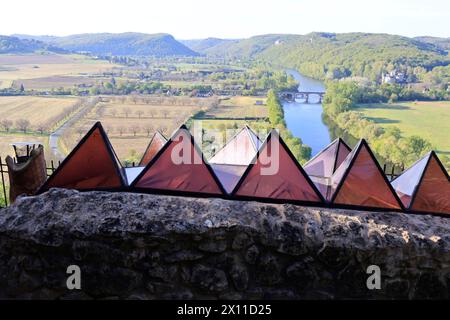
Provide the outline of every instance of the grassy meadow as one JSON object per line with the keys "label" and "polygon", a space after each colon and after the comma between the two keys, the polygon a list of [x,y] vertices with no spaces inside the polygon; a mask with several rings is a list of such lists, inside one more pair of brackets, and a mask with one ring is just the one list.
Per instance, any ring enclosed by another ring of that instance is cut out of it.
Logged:
{"label": "grassy meadow", "polygon": [[438,101],[434,102],[410,102],[387,104],[367,104],[359,105],[355,110],[361,112],[369,119],[386,128],[390,126],[395,126],[399,128],[405,136],[417,135],[430,141],[439,153],[450,155],[450,101]]}
{"label": "grassy meadow", "polygon": [[[236,119],[236,120],[248,118],[266,118],[268,115],[267,107],[265,105],[266,98],[255,97],[247,96],[237,96],[226,99],[222,99],[219,106],[212,108],[206,113],[202,116],[205,118],[217,118],[221,120],[228,119]],[[264,105],[256,105],[257,101],[261,101]]]}

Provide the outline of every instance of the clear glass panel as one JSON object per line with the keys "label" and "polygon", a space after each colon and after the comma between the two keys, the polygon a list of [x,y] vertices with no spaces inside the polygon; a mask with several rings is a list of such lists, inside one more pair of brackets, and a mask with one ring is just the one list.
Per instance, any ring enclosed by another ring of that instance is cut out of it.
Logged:
{"label": "clear glass panel", "polygon": [[306,164],[305,163],[304,169],[310,176],[323,177],[330,177],[333,173],[336,156],[336,150],[338,146],[338,139],[333,144],[329,146],[318,154]]}
{"label": "clear glass panel", "polygon": [[130,168],[125,168],[125,173],[127,178],[128,184],[131,184],[137,177],[142,171],[145,168],[143,167],[128,167]]}
{"label": "clear glass panel", "polygon": [[340,139],[337,139],[329,145],[304,165],[305,171],[311,176],[322,177],[326,177],[328,178],[332,176],[337,168],[339,167],[351,151],[346,145],[342,143]]}
{"label": "clear glass panel", "polygon": [[336,171],[346,158],[351,152],[352,150],[342,143],[340,143],[336,161],[336,166],[334,169]]}
{"label": "clear glass panel", "polygon": [[320,177],[310,176],[310,178],[313,182],[319,191],[326,200],[328,198],[329,186],[329,180],[331,179],[324,177]]}
{"label": "clear glass panel", "polygon": [[414,191],[417,186],[430,156],[429,154],[418,161],[412,166],[401,174],[401,175],[391,182],[391,184],[396,191],[403,203],[405,207],[409,207],[412,195],[413,195]]}
{"label": "clear glass panel", "polygon": [[251,130],[244,128],[232,139],[226,143],[224,147],[217,152],[208,162],[217,164],[240,165],[248,165],[253,159],[257,152],[257,148],[260,143],[255,144],[254,142],[259,140]]}
{"label": "clear glass panel", "polygon": [[333,175],[331,176],[330,181],[330,188],[327,198],[330,201],[338,186],[349,166],[351,162],[351,161],[359,147],[359,143],[353,150],[352,152],[348,154],[348,155],[341,164],[335,171]]}
{"label": "clear glass panel", "polygon": [[227,193],[231,193],[234,189],[237,184],[248,166],[229,165],[221,164],[210,164],[219,180],[222,184]]}
{"label": "clear glass panel", "polygon": [[251,138],[253,142],[256,147],[257,151],[259,149],[262,144],[262,142],[256,134],[250,128],[246,127],[245,129]]}

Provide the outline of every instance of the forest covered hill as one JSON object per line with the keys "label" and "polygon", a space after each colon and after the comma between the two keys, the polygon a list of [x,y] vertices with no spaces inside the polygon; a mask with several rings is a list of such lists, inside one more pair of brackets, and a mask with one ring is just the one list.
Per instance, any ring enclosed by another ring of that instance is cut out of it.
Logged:
{"label": "forest covered hill", "polygon": [[410,38],[401,36],[385,34],[355,33],[336,34],[332,33],[311,33],[306,35],[263,35],[237,41],[222,42],[209,47],[201,48],[200,52],[208,55],[242,59],[258,59],[274,65],[295,68],[305,74],[319,79],[330,78],[339,78],[353,76],[360,76],[375,80],[380,77],[382,72],[389,72],[395,69],[401,69],[407,73],[413,74],[415,72],[407,72],[415,68],[423,68],[425,73],[437,66],[447,66],[450,62],[448,51],[448,39],[424,37],[420,38]]}
{"label": "forest covered hill", "polygon": [[32,39],[21,39],[17,37],[9,36],[4,36],[0,35],[0,54],[30,53],[38,51],[42,51],[57,52],[61,53],[65,51],[61,49],[47,43],[40,41]]}
{"label": "forest covered hill", "polygon": [[69,51],[82,52],[87,52],[98,55],[135,56],[156,56],[160,57],[169,56],[195,56],[200,55],[176,40],[172,35],[166,34],[154,34],[134,33],[131,32],[127,33],[104,33],[82,34],[73,35],[61,37],[49,36],[38,36],[16,35],[25,40],[43,40],[50,44],[64,49]]}

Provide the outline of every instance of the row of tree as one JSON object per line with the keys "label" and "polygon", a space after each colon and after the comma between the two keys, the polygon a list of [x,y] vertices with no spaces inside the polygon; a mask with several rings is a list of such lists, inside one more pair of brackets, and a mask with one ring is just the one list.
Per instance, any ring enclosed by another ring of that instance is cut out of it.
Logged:
{"label": "row of tree", "polygon": [[[105,131],[109,134],[116,134],[121,137],[125,135],[131,135],[135,137],[144,135],[144,136],[149,137],[157,130],[164,134],[168,134],[168,126],[162,125],[156,127],[150,123],[146,123],[142,125],[134,124],[113,126],[109,125],[105,127]],[[89,129],[89,128],[80,126],[76,130],[80,139]],[[182,123],[178,120],[173,119],[173,128],[178,126]]]}
{"label": "row of tree", "polygon": [[50,132],[62,121],[75,112],[84,105],[82,101],[78,101],[70,106],[65,108],[55,116],[48,118],[44,121],[42,121],[35,123],[31,123],[28,119],[22,118],[18,119],[14,121],[7,118],[0,120],[0,126],[3,130],[3,131],[8,133],[12,131],[17,131],[25,133],[32,131],[36,132],[40,134],[44,134]]}
{"label": "row of tree", "polygon": [[8,133],[14,129],[17,131],[22,131],[23,133],[27,133],[31,126],[31,122],[27,119],[25,119],[21,118],[23,119],[18,119],[13,122],[13,121],[8,119],[4,119],[0,120],[0,125],[4,131]]}
{"label": "row of tree", "polygon": [[[131,107],[124,107],[119,109],[114,107],[109,109],[107,115],[114,118],[121,118],[119,117],[128,118],[136,118],[140,119],[147,118],[162,118],[166,119],[171,118],[178,117],[181,115],[185,117],[191,114],[187,113],[178,111],[170,111],[166,109],[158,110],[155,108],[148,108],[150,109],[145,111],[142,109],[133,110]],[[96,111],[97,116],[101,117],[105,116],[106,112],[106,106],[99,106]]]}
{"label": "row of tree", "polygon": [[114,96],[102,97],[102,101],[107,102],[112,102],[122,104],[130,103],[135,104],[139,104],[161,106],[207,106],[218,101],[217,97],[205,98],[200,98],[178,97],[172,97],[149,95],[143,95],[134,94],[126,96],[122,95],[120,96]]}

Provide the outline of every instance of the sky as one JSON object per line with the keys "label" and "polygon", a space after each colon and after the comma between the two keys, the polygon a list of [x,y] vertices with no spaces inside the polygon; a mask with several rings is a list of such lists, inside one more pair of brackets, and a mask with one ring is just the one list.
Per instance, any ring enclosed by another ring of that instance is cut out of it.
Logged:
{"label": "sky", "polygon": [[81,33],[114,32],[170,33],[179,39],[196,39],[209,37],[230,38],[244,38],[260,34],[277,33],[305,34],[313,31],[334,32],[365,32],[399,34],[412,37],[423,35],[450,37],[450,0],[219,0],[87,0],[20,0],[18,1],[2,1],[0,8],[0,34],[7,35],[16,33],[38,35],[65,35]]}

